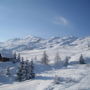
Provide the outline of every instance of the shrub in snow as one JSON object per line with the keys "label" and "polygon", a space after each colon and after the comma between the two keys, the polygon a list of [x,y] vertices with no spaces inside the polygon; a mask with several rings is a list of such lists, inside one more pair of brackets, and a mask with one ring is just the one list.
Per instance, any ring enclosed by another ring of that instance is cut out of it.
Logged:
{"label": "shrub in snow", "polygon": [[9,66],[6,70],[6,75],[9,76],[11,75]]}
{"label": "shrub in snow", "polygon": [[43,53],[42,60],[41,58],[42,63],[48,65],[49,62],[47,53],[44,51]]}
{"label": "shrub in snow", "polygon": [[79,63],[81,64],[85,64],[85,63],[82,53],[79,59]]}
{"label": "shrub in snow", "polygon": [[54,80],[54,84],[60,84],[60,77],[59,77],[56,75],[55,74]]}

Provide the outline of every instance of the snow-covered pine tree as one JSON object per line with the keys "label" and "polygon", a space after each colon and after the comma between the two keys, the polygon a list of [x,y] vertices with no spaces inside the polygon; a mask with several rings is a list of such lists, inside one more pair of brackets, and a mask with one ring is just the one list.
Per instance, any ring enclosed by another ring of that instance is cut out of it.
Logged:
{"label": "snow-covered pine tree", "polygon": [[24,64],[25,62],[23,57],[21,57],[20,62],[20,64]]}
{"label": "snow-covered pine tree", "polygon": [[13,54],[13,58],[12,62],[15,63],[17,62],[17,56],[15,51]]}
{"label": "snow-covered pine tree", "polygon": [[64,66],[67,67],[69,63],[69,57],[66,57],[64,62]]}
{"label": "snow-covered pine tree", "polygon": [[19,69],[17,73],[17,76],[16,80],[21,81],[22,81],[22,68],[20,66]]}
{"label": "snow-covered pine tree", "polygon": [[18,62],[20,62],[21,58],[20,52],[19,54],[18,52],[17,61]]}
{"label": "snow-covered pine tree", "polygon": [[26,73],[26,80],[30,79],[35,78],[34,68],[33,61],[29,62],[27,59],[25,67]]}
{"label": "snow-covered pine tree", "polygon": [[33,72],[34,68],[33,61],[31,60],[30,64],[31,72]]}
{"label": "snow-covered pine tree", "polygon": [[34,67],[33,61],[30,62],[31,74],[31,78],[35,78]]}
{"label": "snow-covered pine tree", "polygon": [[16,51],[13,55],[13,58],[16,59],[18,58],[15,56],[17,56],[16,53]]}
{"label": "snow-covered pine tree", "polygon": [[29,80],[30,78],[30,67],[29,69],[30,65],[29,67],[29,61],[27,59],[25,62],[25,72],[26,70],[25,75],[26,80]]}
{"label": "snow-covered pine tree", "polygon": [[26,80],[25,74],[26,72],[25,68],[25,64],[24,61],[21,61],[20,65],[18,69],[17,76],[17,80],[20,81]]}
{"label": "snow-covered pine tree", "polygon": [[55,64],[60,64],[60,62],[62,62],[58,52],[57,51],[55,58]]}
{"label": "snow-covered pine tree", "polygon": [[34,78],[35,78],[35,73],[33,72],[34,66],[33,65],[33,61],[29,62],[28,60],[24,61],[22,60],[20,64],[20,65],[17,75],[17,80],[19,81],[28,80]]}
{"label": "snow-covered pine tree", "polygon": [[48,65],[49,62],[47,53],[46,52],[45,50],[43,53],[42,60],[41,58],[42,63]]}
{"label": "snow-covered pine tree", "polygon": [[81,64],[85,64],[85,63],[82,53],[79,59],[79,63]]}

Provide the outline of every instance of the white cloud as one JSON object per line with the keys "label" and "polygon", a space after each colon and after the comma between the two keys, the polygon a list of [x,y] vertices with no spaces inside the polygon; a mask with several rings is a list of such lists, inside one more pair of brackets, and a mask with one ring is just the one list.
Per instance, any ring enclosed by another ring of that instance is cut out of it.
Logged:
{"label": "white cloud", "polygon": [[59,16],[60,17],[55,17],[53,21],[54,24],[59,24],[64,25],[68,25],[69,23],[67,19],[65,17]]}

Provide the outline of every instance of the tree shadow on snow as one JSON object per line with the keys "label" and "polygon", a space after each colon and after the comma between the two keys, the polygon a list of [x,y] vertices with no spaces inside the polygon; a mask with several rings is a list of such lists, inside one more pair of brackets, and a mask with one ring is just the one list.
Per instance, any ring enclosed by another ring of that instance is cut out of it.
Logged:
{"label": "tree shadow on snow", "polygon": [[68,64],[70,65],[74,65],[79,64],[79,61],[72,61]]}
{"label": "tree shadow on snow", "polygon": [[85,58],[85,62],[86,64],[90,64],[90,58]]}
{"label": "tree shadow on snow", "polygon": [[[79,61],[80,60],[76,61],[72,61],[68,64],[73,65],[80,64]],[[90,64],[90,58],[85,58],[85,64]]]}
{"label": "tree shadow on snow", "polygon": [[44,76],[38,76],[37,75],[36,80],[53,80],[54,77]]}
{"label": "tree shadow on snow", "polygon": [[39,74],[44,72],[52,70],[52,67],[50,65],[46,65],[42,64],[38,63],[40,64],[36,64],[35,67],[35,73]]}

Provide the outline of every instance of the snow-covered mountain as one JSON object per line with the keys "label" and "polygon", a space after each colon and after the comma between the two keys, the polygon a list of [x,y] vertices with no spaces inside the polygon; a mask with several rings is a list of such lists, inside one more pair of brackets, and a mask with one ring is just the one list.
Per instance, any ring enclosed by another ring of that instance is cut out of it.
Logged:
{"label": "snow-covered mountain", "polygon": [[[16,74],[18,66],[18,63],[14,64],[11,62],[0,62],[0,90],[90,90],[90,84],[89,86],[90,80],[90,37],[88,37],[80,38],[71,36],[67,37],[52,37],[48,39],[44,39],[39,37],[30,36],[30,35],[23,38],[18,38],[9,40],[5,42],[1,42],[0,44],[0,48],[2,53],[7,55],[10,54],[11,51],[17,51],[17,53],[19,52],[22,58],[23,56],[24,60],[32,60],[33,58],[34,64],[34,68],[36,75],[35,79],[33,80],[28,80],[21,82],[17,82],[15,79]],[[59,54],[62,62],[63,61],[64,61],[66,56],[70,56],[69,60],[69,64],[67,67],[61,66],[58,63],[56,66],[55,61],[55,56],[58,51]],[[41,62],[42,55],[45,50],[49,58],[49,65],[43,65]],[[79,64],[79,59],[81,54],[83,55],[86,64],[82,65]],[[54,81],[56,74],[60,79],[60,84],[55,84]],[[12,73],[10,77],[6,76],[6,73],[7,67],[10,67],[10,72]]]}
{"label": "snow-covered mountain", "polygon": [[30,36],[27,36],[23,38],[17,38],[11,39],[5,42],[1,42],[0,45],[0,51],[6,51],[4,50],[8,51],[7,50],[11,51],[15,50],[13,51],[20,51],[29,50],[44,49],[51,48],[59,46],[68,46],[79,47],[77,46],[87,47],[90,43],[90,37],[88,37],[80,38],[71,36],[67,37],[52,37],[48,39],[44,39],[42,38],[29,35]]}

